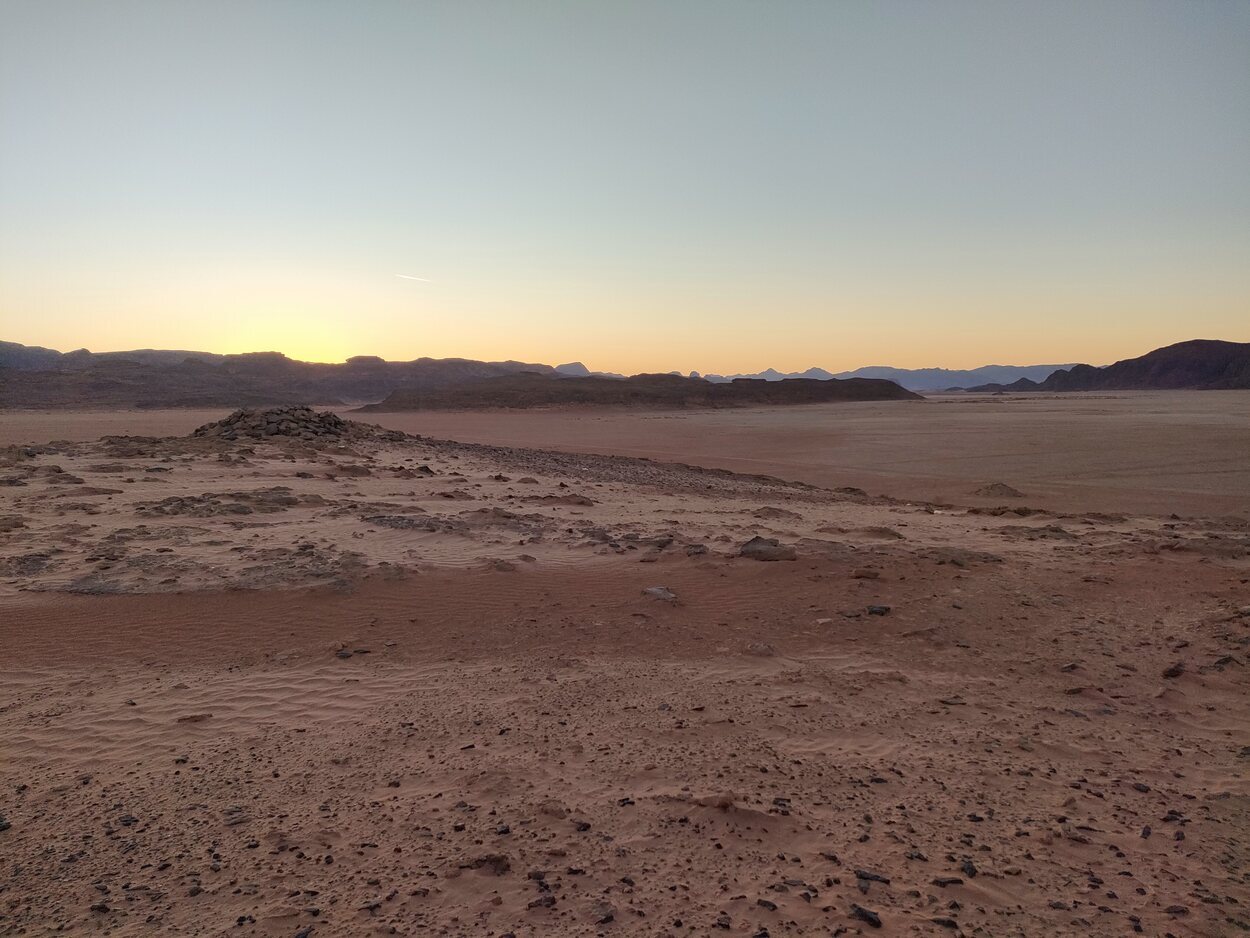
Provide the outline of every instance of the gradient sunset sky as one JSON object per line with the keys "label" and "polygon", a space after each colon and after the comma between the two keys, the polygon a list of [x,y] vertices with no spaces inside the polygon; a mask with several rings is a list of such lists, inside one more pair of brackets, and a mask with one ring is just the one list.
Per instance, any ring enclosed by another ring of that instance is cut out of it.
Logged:
{"label": "gradient sunset sky", "polygon": [[904,367],[1111,361],[1194,336],[1250,341],[1250,2],[861,2],[483,2],[0,0],[0,338],[64,349],[182,348],[229,352],[271,349],[322,362],[357,354],[569,361],[616,371],[744,371],[890,364]]}

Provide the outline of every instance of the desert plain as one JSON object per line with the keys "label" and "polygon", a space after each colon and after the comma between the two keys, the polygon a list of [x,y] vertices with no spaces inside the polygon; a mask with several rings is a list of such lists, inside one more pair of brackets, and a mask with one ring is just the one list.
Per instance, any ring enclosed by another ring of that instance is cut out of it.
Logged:
{"label": "desert plain", "polygon": [[1250,392],[931,396],[928,400],[681,412],[594,410],[312,414],[288,409],[211,427],[225,411],[8,411],[0,426],[0,934],[160,935],[985,935],[1236,935],[1250,927]]}

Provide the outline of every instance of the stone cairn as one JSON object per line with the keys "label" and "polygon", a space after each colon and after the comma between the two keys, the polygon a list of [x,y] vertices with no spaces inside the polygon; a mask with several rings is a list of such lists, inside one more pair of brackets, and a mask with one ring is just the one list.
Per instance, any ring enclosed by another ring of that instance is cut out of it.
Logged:
{"label": "stone cairn", "polygon": [[261,439],[279,437],[311,441],[339,440],[350,434],[353,424],[328,411],[314,412],[309,406],[289,406],[269,409],[241,409],[220,420],[203,425],[193,432],[193,436],[215,438],[230,441],[242,439]]}

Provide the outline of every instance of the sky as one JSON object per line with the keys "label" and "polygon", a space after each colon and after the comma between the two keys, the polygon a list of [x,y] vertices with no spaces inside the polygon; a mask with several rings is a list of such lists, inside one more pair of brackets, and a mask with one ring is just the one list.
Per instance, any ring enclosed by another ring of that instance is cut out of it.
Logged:
{"label": "sky", "polygon": [[0,339],[65,349],[159,347],[228,352],[275,350],[317,362],[370,353],[397,360],[422,356],[586,363],[599,370],[732,372],[887,364],[906,367],[1113,361],[1192,337],[1250,341],[1250,2],[1118,0],[1024,2],[643,0],[552,2],[325,0],[0,0]]}

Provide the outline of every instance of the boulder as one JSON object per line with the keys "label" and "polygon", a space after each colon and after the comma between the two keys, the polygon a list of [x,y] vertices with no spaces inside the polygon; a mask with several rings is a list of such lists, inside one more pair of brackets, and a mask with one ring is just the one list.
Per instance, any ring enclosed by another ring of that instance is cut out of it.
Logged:
{"label": "boulder", "polygon": [[652,586],[642,590],[643,595],[653,599],[669,603],[676,603],[677,599],[677,595],[666,587],[662,586]]}
{"label": "boulder", "polygon": [[778,540],[756,536],[747,541],[740,549],[739,556],[761,561],[781,561],[786,560],[793,561],[798,558],[794,547],[779,544]]}

